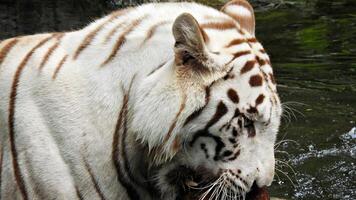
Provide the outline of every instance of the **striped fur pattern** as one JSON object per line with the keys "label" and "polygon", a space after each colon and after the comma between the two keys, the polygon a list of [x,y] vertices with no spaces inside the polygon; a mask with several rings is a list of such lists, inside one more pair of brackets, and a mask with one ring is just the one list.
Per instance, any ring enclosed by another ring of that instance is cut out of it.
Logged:
{"label": "striped fur pattern", "polygon": [[[274,144],[280,121],[281,105],[276,89],[276,84],[268,55],[255,37],[255,23],[253,9],[246,0],[235,0],[226,4],[221,11],[195,3],[154,3],[118,11],[98,20],[78,31],[62,33],[49,33],[11,38],[0,43],[0,199],[99,199],[103,200],[116,199],[146,200],[153,199],[227,199],[232,196],[244,197],[254,183],[261,187],[271,184],[274,173]],[[194,198],[184,196],[190,190],[185,187],[200,187]]]}

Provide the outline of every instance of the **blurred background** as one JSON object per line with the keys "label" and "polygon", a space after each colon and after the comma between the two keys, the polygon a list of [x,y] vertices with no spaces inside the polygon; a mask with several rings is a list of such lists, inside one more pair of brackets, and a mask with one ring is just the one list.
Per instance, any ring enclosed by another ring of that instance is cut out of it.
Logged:
{"label": "blurred background", "polygon": [[[271,189],[272,196],[282,197],[288,199],[356,199],[356,67],[356,0],[249,0],[256,10],[257,37],[270,55],[275,72],[284,109],[283,123],[276,146],[277,167],[275,180]],[[78,29],[96,19],[117,9],[144,3],[150,1],[120,0],[0,0],[0,40],[19,35],[56,31],[70,31]],[[228,0],[197,0],[198,2],[219,8]]]}

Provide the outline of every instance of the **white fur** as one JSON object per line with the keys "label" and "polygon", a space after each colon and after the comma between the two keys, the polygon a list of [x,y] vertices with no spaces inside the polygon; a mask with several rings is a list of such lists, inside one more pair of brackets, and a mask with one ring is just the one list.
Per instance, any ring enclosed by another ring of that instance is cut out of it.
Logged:
{"label": "white fur", "polygon": [[228,6],[226,9],[226,12],[231,13],[236,13],[236,11],[238,11],[238,15],[245,16],[249,16],[247,17],[251,16],[251,14],[250,10],[243,6],[235,5],[230,5],[232,6]]}

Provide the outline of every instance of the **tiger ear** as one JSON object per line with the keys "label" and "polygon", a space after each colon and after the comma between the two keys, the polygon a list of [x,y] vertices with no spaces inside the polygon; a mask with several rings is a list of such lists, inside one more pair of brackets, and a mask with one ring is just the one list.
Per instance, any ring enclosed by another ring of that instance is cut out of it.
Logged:
{"label": "tiger ear", "polygon": [[173,35],[175,39],[175,44],[176,62],[179,64],[184,64],[187,60],[192,59],[203,59],[201,58],[204,54],[204,46],[205,48],[203,32],[200,27],[197,21],[190,13],[184,13],[177,17],[173,25],[172,29]]}
{"label": "tiger ear", "polygon": [[247,0],[234,0],[229,2],[222,7],[221,11],[228,15],[234,19],[240,24],[241,28],[245,29],[247,31],[252,35],[255,35],[255,19],[253,7],[251,5]]}

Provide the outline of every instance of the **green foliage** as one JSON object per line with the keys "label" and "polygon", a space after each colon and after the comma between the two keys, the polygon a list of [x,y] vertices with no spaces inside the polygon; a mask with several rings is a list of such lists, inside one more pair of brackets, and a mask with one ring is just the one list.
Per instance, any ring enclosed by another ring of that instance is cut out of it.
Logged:
{"label": "green foliage", "polygon": [[327,25],[321,21],[321,22],[318,23],[309,27],[304,28],[296,33],[297,37],[297,38],[302,46],[303,49],[310,50],[315,50],[315,52],[322,52],[327,48],[329,43],[329,39],[327,37]]}

